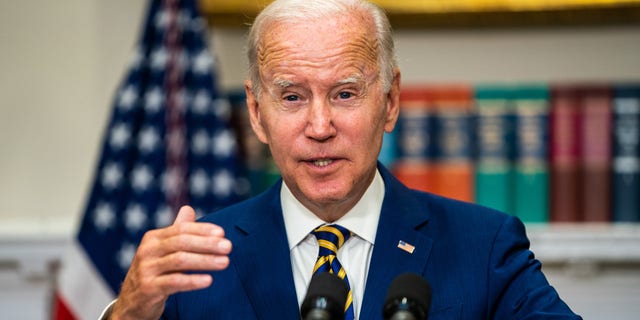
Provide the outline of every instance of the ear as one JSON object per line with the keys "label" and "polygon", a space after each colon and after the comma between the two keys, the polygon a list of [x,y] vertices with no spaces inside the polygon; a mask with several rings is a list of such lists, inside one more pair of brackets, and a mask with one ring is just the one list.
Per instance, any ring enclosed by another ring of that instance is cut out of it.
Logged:
{"label": "ear", "polygon": [[245,87],[246,101],[250,123],[253,130],[256,135],[261,142],[267,144],[267,138],[265,130],[262,124],[259,105],[259,97],[256,97],[252,89],[252,84],[251,80],[245,80]]}
{"label": "ear", "polygon": [[390,133],[394,128],[398,118],[400,110],[400,86],[401,74],[399,69],[394,69],[394,77],[389,91],[386,98],[386,116],[384,128],[385,132]]}

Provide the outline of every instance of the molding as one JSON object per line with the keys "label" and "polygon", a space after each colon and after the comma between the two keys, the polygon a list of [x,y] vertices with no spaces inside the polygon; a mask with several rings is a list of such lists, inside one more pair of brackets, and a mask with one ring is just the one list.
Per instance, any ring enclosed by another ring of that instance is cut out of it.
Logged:
{"label": "molding", "polygon": [[[581,223],[579,224],[530,224],[526,226],[532,249],[538,259],[546,265],[566,264],[571,265],[626,265],[634,267],[640,266],[640,224],[593,224]],[[40,279],[49,275],[59,263],[73,237],[74,232],[69,232],[70,228],[61,228],[55,225],[43,225],[29,229],[23,229],[4,223],[2,230],[21,229],[14,233],[0,232],[0,271],[16,273],[26,279]]]}
{"label": "molding", "polygon": [[[486,28],[587,26],[621,25],[640,25],[640,0],[566,0],[546,1],[508,0],[459,0],[437,1],[411,0],[374,0],[374,2],[382,6],[388,13],[392,26],[398,29],[410,28],[427,29]],[[262,0],[239,1],[235,0],[199,0],[202,10],[210,25],[216,27],[245,27],[250,24],[259,11],[271,1]]]}
{"label": "molding", "polygon": [[640,265],[640,225],[636,224],[598,223],[593,224],[585,223],[577,224],[563,224],[527,225],[528,235],[531,242],[531,248],[537,258],[547,264],[569,264],[580,263],[622,265]]}

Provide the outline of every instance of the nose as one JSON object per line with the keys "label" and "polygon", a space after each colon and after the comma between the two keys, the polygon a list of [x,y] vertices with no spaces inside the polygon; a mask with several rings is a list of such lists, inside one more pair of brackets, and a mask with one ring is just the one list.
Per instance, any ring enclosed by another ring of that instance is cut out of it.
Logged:
{"label": "nose", "polygon": [[305,135],[309,138],[319,141],[325,141],[335,136],[336,130],[333,119],[333,113],[332,106],[327,102],[320,99],[316,99],[318,100],[313,102],[308,110],[307,119],[307,124],[305,128]]}

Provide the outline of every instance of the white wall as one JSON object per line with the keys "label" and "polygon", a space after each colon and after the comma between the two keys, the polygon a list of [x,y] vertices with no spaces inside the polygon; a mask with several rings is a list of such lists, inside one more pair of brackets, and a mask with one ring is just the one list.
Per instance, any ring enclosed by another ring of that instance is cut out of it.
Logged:
{"label": "white wall", "polygon": [[101,134],[109,113],[110,100],[118,80],[122,76],[126,60],[130,53],[141,15],[144,1],[115,0],[106,1],[92,0],[68,0],[64,1],[26,0],[26,1],[0,1],[0,222],[0,230],[15,232],[24,228],[70,230],[81,210],[90,181]]}

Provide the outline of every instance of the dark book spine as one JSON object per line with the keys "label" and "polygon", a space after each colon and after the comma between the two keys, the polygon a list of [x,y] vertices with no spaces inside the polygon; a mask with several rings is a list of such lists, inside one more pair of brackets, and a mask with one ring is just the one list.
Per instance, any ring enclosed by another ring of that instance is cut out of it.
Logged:
{"label": "dark book spine", "polygon": [[640,222],[640,104],[640,84],[634,85],[617,86],[614,90],[613,97],[613,149],[612,200],[613,222]]}

